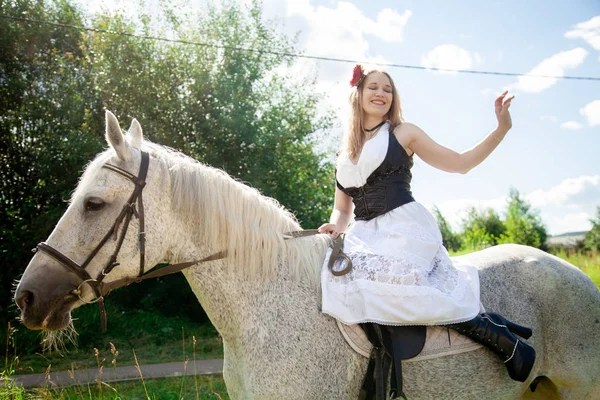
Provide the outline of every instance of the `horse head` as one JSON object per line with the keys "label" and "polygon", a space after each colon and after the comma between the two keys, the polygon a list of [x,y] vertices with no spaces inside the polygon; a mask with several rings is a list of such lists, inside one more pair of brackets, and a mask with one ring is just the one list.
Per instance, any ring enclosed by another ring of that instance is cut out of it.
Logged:
{"label": "horse head", "polygon": [[[106,115],[106,138],[109,148],[88,165],[72,197],[68,208],[45,243],[39,244],[16,289],[15,300],[20,310],[23,323],[30,329],[58,330],[67,326],[71,319],[71,311],[82,304],[94,302],[102,299],[104,285],[117,280],[140,275],[140,268],[149,268],[164,259],[168,225],[164,223],[164,214],[155,210],[167,210],[172,197],[160,195],[171,186],[167,173],[161,173],[164,166],[141,151],[143,140],[142,128],[134,118],[128,133],[124,135],[115,116],[107,110]],[[145,178],[152,173],[152,179]]]}

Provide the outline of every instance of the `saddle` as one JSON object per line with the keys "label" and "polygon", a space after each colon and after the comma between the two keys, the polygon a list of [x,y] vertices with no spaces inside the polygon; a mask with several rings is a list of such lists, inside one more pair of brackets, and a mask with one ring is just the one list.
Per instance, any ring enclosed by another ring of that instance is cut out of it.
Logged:
{"label": "saddle", "polygon": [[368,367],[359,398],[363,400],[385,400],[389,374],[391,366],[390,390],[389,395],[391,399],[401,398],[407,400],[403,391],[402,374],[402,361],[415,357],[421,352],[425,344],[427,328],[426,326],[388,326],[371,323],[359,324],[373,346]]}

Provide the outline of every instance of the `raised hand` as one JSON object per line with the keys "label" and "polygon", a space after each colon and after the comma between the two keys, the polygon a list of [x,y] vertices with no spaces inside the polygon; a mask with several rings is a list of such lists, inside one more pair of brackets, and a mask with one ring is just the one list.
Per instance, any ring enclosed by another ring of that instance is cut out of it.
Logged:
{"label": "raised hand", "polygon": [[507,97],[508,90],[505,90],[495,101],[495,112],[498,122],[498,128],[505,132],[506,132],[512,128],[512,122],[510,114],[508,110],[511,104],[512,99],[514,99],[514,95]]}

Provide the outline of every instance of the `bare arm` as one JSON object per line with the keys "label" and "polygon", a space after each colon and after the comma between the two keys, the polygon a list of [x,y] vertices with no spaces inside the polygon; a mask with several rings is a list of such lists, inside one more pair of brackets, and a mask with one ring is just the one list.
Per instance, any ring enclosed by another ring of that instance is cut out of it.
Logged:
{"label": "bare arm", "polygon": [[478,165],[488,157],[498,145],[512,126],[510,115],[508,109],[514,96],[504,100],[507,92],[505,92],[495,100],[495,110],[498,121],[498,127],[479,143],[473,147],[461,153],[458,153],[437,143],[418,127],[412,124],[401,124],[395,132],[400,142],[408,142],[407,146],[423,160],[434,167],[449,172],[466,173]]}
{"label": "bare arm", "polygon": [[334,210],[331,215],[329,223],[323,225],[318,229],[320,233],[325,233],[329,234],[334,238],[335,238],[346,229],[352,216],[353,207],[352,198],[336,187],[335,194]]}

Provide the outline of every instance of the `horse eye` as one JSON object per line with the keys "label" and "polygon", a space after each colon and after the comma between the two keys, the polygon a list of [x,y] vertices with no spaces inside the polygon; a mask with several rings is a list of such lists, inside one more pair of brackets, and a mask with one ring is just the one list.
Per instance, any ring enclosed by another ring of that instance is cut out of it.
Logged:
{"label": "horse eye", "polygon": [[101,209],[105,206],[105,203],[101,199],[92,197],[93,198],[90,198],[86,199],[85,204],[84,206],[86,211],[97,211]]}

